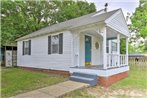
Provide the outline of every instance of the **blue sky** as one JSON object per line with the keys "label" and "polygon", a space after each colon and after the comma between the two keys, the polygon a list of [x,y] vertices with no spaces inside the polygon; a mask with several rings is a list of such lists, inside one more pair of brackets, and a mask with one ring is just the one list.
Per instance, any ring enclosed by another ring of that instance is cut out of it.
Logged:
{"label": "blue sky", "polygon": [[[139,5],[139,0],[87,0],[85,1],[92,2],[96,5],[96,7],[97,11],[101,9],[106,8],[104,7],[105,3],[108,3],[108,8],[107,6],[108,10],[109,11],[116,9],[121,8],[123,12],[125,17],[126,17],[128,12],[129,12],[131,16],[133,12],[134,14],[136,7],[140,6]],[[129,19],[128,23],[130,24],[131,23]]]}
{"label": "blue sky", "polygon": [[107,3],[108,3],[108,10],[112,10],[120,8],[122,8],[122,9],[125,15],[128,11],[131,15],[134,11],[135,13],[135,8],[138,7],[139,3],[139,0],[86,0],[86,1],[95,3],[97,10],[99,10],[103,8],[104,8],[104,4]]}

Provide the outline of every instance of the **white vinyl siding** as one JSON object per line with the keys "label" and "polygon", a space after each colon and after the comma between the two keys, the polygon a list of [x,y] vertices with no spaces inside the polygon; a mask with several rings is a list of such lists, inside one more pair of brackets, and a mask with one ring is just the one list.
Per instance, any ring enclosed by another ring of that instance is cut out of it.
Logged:
{"label": "white vinyl siding", "polygon": [[[42,68],[46,69],[63,70],[68,71],[70,66],[71,66],[72,62],[72,48],[73,50],[71,43],[72,45],[72,36],[71,32],[67,31],[62,32],[63,34],[63,53],[61,54],[53,54],[49,55],[48,52],[48,36],[52,36],[52,34],[47,35],[34,38],[31,39],[31,43],[32,49],[31,56],[27,56],[27,55],[24,56],[20,55],[22,51],[22,41],[18,41],[18,55],[17,53],[18,59],[17,59],[18,64],[16,65],[21,66],[27,67]],[[61,32],[57,33],[57,34],[61,34],[59,33]],[[55,32],[54,34],[56,34]]]}
{"label": "white vinyl siding", "polygon": [[[114,14],[114,17],[113,16],[109,18],[112,18],[112,19],[108,19],[106,21],[107,26],[111,27],[112,29],[116,30],[122,34],[127,36],[129,36],[129,30],[128,30],[127,24],[123,14],[122,11],[120,11]],[[112,17],[113,17],[113,18]]]}

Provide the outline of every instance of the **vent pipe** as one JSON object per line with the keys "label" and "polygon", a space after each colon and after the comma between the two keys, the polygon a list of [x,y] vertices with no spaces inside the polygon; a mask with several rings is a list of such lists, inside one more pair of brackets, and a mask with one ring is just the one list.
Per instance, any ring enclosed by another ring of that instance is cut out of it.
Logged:
{"label": "vent pipe", "polygon": [[105,7],[104,11],[107,12],[108,3],[105,3],[104,7],[105,5]]}

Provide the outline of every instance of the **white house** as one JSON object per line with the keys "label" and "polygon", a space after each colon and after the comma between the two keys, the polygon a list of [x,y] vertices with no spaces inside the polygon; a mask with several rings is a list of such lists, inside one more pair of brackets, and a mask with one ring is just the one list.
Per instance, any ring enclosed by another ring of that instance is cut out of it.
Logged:
{"label": "white house", "polygon": [[[30,34],[25,36],[18,39],[17,40],[18,53],[17,54],[17,66],[34,68],[47,69],[57,71],[63,71],[72,73],[77,72],[91,74],[95,74],[99,77],[98,79],[100,84],[108,86],[117,81],[127,76],[127,71],[129,70],[128,61],[128,41],[129,33],[128,29],[123,13],[121,9],[119,9],[108,12],[103,11],[103,10],[86,15],[73,19],[43,28]],[[120,54],[120,39],[125,37],[126,41],[126,54]]]}

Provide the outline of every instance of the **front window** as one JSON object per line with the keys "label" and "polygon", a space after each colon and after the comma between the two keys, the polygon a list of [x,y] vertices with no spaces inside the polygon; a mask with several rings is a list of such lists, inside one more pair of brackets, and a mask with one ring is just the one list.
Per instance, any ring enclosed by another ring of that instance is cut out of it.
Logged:
{"label": "front window", "polygon": [[51,51],[53,53],[59,53],[59,35],[55,35],[51,37],[51,48],[52,46]]}
{"label": "front window", "polygon": [[112,41],[112,51],[117,51],[117,43]]}

